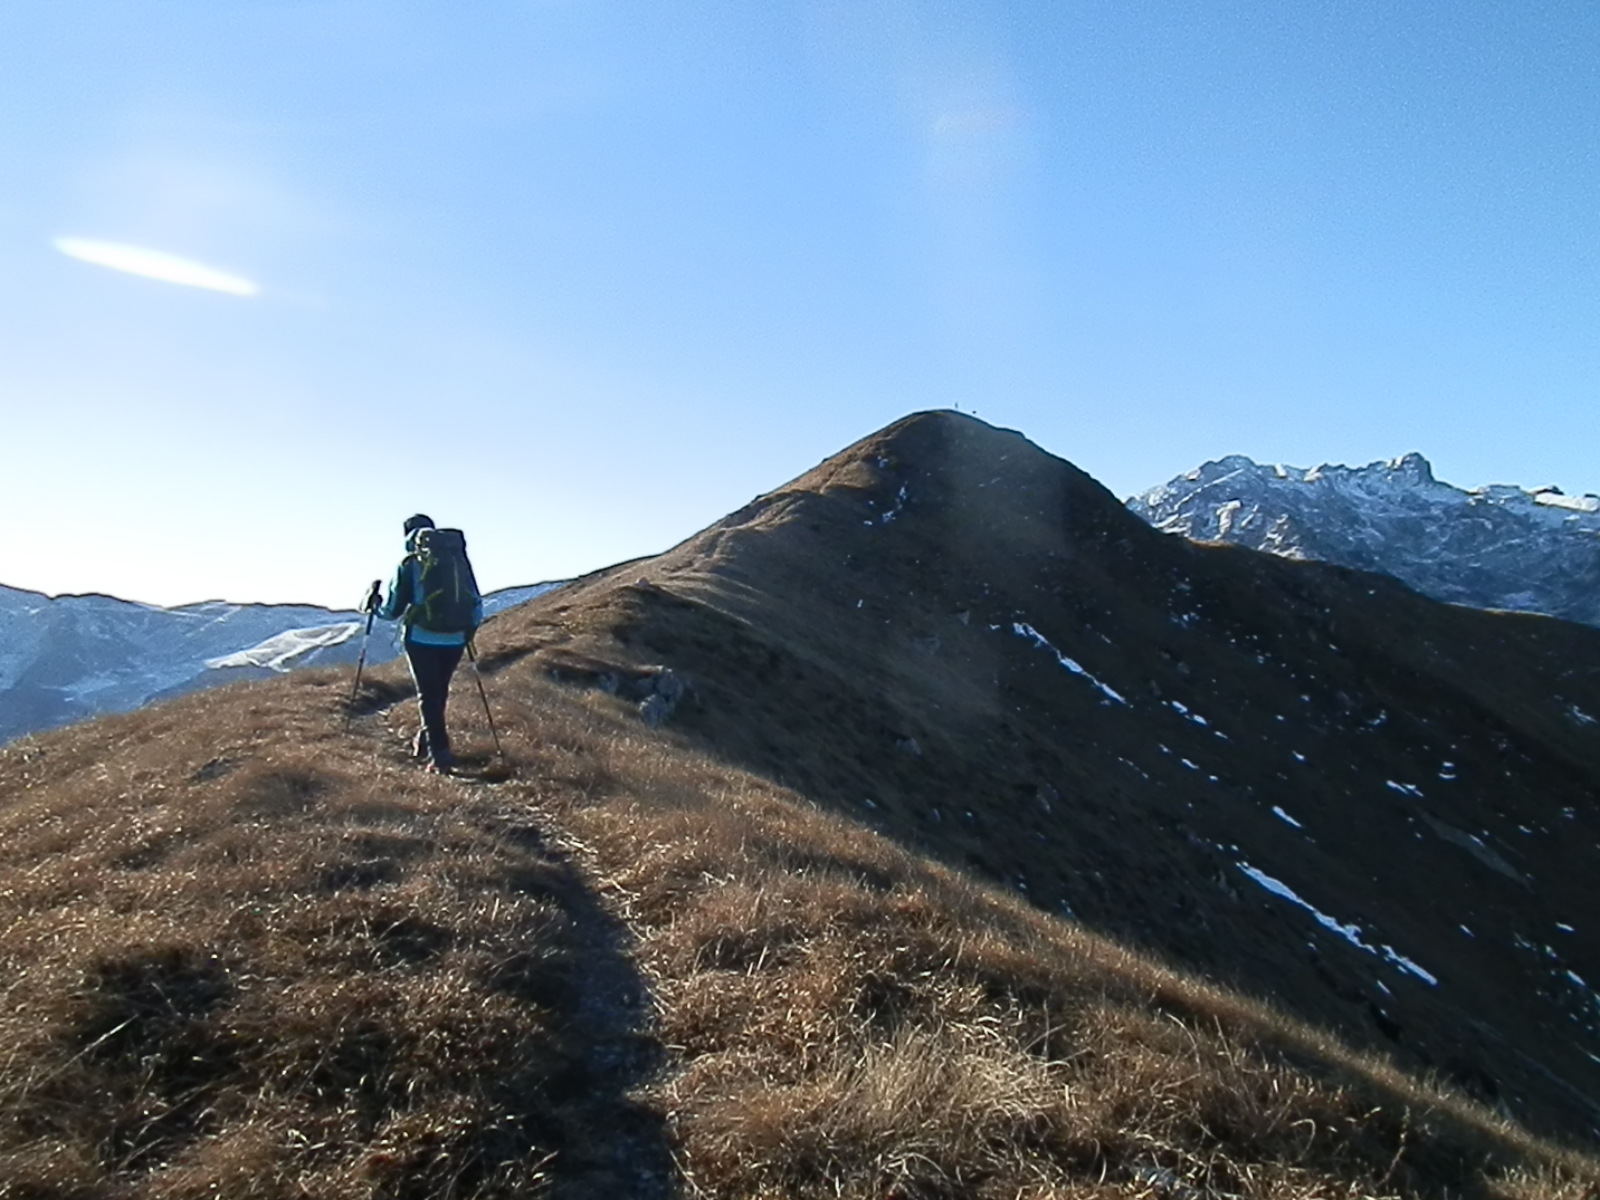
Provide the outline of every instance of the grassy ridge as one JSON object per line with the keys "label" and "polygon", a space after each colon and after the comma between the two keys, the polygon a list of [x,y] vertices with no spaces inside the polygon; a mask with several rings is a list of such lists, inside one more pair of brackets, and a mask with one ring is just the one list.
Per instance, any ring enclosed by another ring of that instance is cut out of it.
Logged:
{"label": "grassy ridge", "polygon": [[[1600,1189],[1600,1163],[1539,1141],[1482,1109],[1237,998],[1208,988],[910,854],[879,836],[644,727],[617,697],[554,686],[529,662],[508,665],[492,682],[499,717],[519,759],[510,779],[424,777],[403,760],[408,711],[392,669],[378,673],[372,713],[340,733],[341,680],[323,672],[217,693],[11,745],[0,753],[0,1193],[15,1198],[656,1196],[931,1197],[1468,1195],[1563,1200]],[[487,738],[464,703],[455,709],[468,747]]]}
{"label": "grassy ridge", "polygon": [[601,1061],[635,1022],[622,1005],[588,1005],[579,990],[628,978],[614,927],[589,894],[580,871],[516,800],[470,795],[414,772],[369,731],[342,738],[333,707],[340,688],[326,675],[190,701],[9,747],[0,837],[0,1045],[6,1046],[0,1107],[0,1196],[370,1196],[525,1195],[556,1174],[595,1195],[616,1194],[619,1167],[591,1130],[650,1126],[620,1094],[635,1067]]}

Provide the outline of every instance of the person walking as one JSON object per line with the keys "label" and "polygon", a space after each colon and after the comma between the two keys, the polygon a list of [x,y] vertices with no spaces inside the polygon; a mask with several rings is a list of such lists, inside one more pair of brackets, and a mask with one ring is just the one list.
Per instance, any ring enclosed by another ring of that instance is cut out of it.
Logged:
{"label": "person walking", "polygon": [[406,555],[399,564],[386,599],[373,610],[379,619],[401,621],[404,629],[404,649],[417,690],[421,724],[413,744],[413,754],[431,770],[448,774],[455,762],[446,728],[446,707],[451,679],[483,615],[482,599],[465,552],[465,539],[459,530],[437,529],[431,517],[418,513],[404,521]]}

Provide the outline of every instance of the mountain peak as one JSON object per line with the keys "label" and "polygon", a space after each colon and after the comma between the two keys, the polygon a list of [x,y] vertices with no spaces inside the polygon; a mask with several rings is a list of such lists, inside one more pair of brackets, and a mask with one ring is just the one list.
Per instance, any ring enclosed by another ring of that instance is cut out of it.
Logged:
{"label": "mountain peak", "polygon": [[1593,548],[1600,531],[1600,497],[1568,497],[1558,489],[1495,485],[1465,490],[1437,481],[1426,457],[1412,451],[1395,459],[1355,468],[1325,464],[1308,470],[1261,466],[1240,455],[1210,463],[1129,500],[1128,508],[1165,532],[1389,574],[1436,599],[1478,607],[1535,612],[1600,625],[1600,560]]}
{"label": "mountain peak", "polygon": [[1422,454],[1412,451],[1390,461],[1388,465],[1390,474],[1418,484],[1431,484],[1436,482],[1430,463]]}

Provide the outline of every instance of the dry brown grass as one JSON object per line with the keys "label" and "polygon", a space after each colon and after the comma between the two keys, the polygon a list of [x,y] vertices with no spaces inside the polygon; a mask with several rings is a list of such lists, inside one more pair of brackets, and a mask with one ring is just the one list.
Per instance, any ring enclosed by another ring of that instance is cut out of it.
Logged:
{"label": "dry brown grass", "polygon": [[[560,689],[514,663],[490,684],[518,766],[502,784],[426,778],[401,761],[403,708],[338,733],[339,680],[322,674],[200,698],[7,747],[0,765],[0,1197],[21,1198],[649,1196],[933,1198],[1119,1196],[1339,1197],[1404,1195],[1576,1200],[1600,1188],[1595,1160],[1547,1145],[1452,1093],[1350,1052],[1260,1005],[1194,982],[948,871],[644,727],[615,697]],[[484,740],[467,705],[457,706],[466,742]],[[649,994],[643,1011],[622,996],[632,987]]]}
{"label": "dry brown grass", "polygon": [[679,1064],[653,1091],[672,1119],[687,1183],[695,1193],[717,1196],[1002,1197],[1106,1194],[1273,1196],[1455,1195],[1573,1197],[1592,1194],[1600,1175],[1593,1159],[1549,1145],[1442,1086],[1408,1077],[1258,1004],[1198,983],[907,853],[862,828],[828,817],[761,781],[734,775],[629,726],[605,697],[585,702],[608,796],[567,813],[636,932],[656,994],[662,1032]]}
{"label": "dry brown grass", "polygon": [[0,1194],[8,1197],[171,1196],[420,1197],[530,1195],[556,1170],[585,1162],[590,1128],[618,1116],[623,1102],[592,1083],[592,1049],[577,991],[597,952],[595,919],[576,868],[551,846],[524,807],[426,778],[383,755],[369,737],[339,738],[327,679],[234,694],[198,728],[199,701],[9,748],[0,834],[0,1043]]}

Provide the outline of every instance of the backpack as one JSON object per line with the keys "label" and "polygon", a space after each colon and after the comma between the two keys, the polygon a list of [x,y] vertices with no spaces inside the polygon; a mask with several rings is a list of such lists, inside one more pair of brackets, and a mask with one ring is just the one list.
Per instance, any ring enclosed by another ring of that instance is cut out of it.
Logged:
{"label": "backpack", "polygon": [[460,530],[427,528],[420,531],[415,543],[416,595],[405,616],[405,624],[437,633],[462,633],[470,635],[475,631],[480,603],[480,593],[466,551],[464,534]]}

